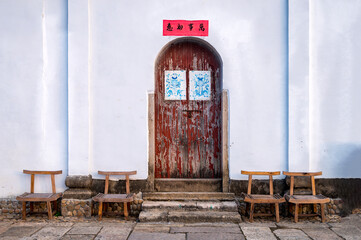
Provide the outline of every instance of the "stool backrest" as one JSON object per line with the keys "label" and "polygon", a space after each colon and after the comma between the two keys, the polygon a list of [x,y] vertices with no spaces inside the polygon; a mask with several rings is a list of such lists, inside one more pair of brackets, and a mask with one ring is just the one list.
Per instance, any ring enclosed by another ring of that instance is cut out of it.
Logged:
{"label": "stool backrest", "polygon": [[248,185],[247,194],[251,194],[252,179],[252,175],[262,175],[269,176],[269,185],[270,193],[268,194],[272,195],[274,194],[273,191],[273,176],[276,175],[280,175],[280,171],[273,172],[255,171],[243,171],[242,169],[241,174],[247,175],[249,176],[248,181]]}
{"label": "stool backrest", "polygon": [[52,191],[52,193],[56,193],[55,179],[55,175],[58,174],[62,174],[62,170],[52,171],[41,171],[27,170],[23,170],[23,173],[32,175],[31,176],[31,183],[30,192],[33,193],[34,193],[34,189],[35,177],[36,174],[41,175],[51,175]]}
{"label": "stool backrest", "polygon": [[322,171],[316,172],[285,172],[284,170],[283,175],[290,176],[290,195],[293,195],[294,189],[294,177],[297,176],[307,176],[311,177],[312,195],[316,195],[315,182],[315,176],[319,176],[322,175]]}
{"label": "stool backrest", "polygon": [[125,175],[126,179],[126,194],[130,194],[129,177],[130,175],[134,175],[137,174],[137,171],[124,171],[120,172],[108,171],[98,171],[98,174],[103,175],[107,176],[106,177],[105,185],[105,189],[104,194],[108,194],[109,186],[109,176],[112,175]]}

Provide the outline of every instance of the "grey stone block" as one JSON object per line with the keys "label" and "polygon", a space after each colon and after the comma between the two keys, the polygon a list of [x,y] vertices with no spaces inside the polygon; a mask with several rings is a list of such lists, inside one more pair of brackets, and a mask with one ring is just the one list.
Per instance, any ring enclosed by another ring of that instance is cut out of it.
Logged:
{"label": "grey stone block", "polygon": [[276,223],[277,226],[283,228],[292,228],[297,229],[314,228],[327,228],[329,227],[327,223],[315,222],[300,222],[296,223],[287,221],[288,222],[284,222]]}
{"label": "grey stone block", "polygon": [[197,208],[197,203],[194,201],[144,201],[142,205],[142,209],[145,210],[152,209],[156,209],[179,210],[186,209],[193,210],[191,209],[196,210]]}
{"label": "grey stone block", "polygon": [[[348,217],[342,218],[342,221],[338,223],[328,223],[333,227],[342,227],[355,226],[360,228],[361,230],[361,219],[357,214],[354,214],[350,215]],[[361,214],[360,215],[361,217]]]}
{"label": "grey stone block", "polygon": [[210,227],[204,226],[206,227],[172,227],[170,232],[173,233],[241,233],[239,227]]}
{"label": "grey stone block", "polygon": [[37,239],[41,239],[47,237],[56,238],[58,239],[62,237],[67,232],[72,228],[68,227],[56,227],[50,226],[52,227],[45,227],[41,229],[33,235],[31,236]]}
{"label": "grey stone block", "polygon": [[244,234],[247,240],[256,240],[263,239],[272,240],[276,240],[276,238],[268,227],[242,227],[243,234]]}
{"label": "grey stone block", "polygon": [[243,222],[238,225],[242,228],[243,227],[267,227],[276,228],[276,224],[273,222],[251,222],[253,223],[246,221],[248,222]]}
{"label": "grey stone block", "polygon": [[93,240],[95,237],[95,235],[66,235],[62,237],[61,240]]}
{"label": "grey stone block", "polygon": [[220,232],[218,233],[188,233],[187,236],[187,240],[243,240],[245,239],[243,235],[240,233],[226,233]]}
{"label": "grey stone block", "polygon": [[122,239],[126,240],[128,237],[132,229],[130,228],[124,228],[120,226],[116,227],[103,227],[102,229],[95,239],[117,239],[122,240]]}
{"label": "grey stone block", "polygon": [[361,238],[361,231],[358,227],[354,226],[345,226],[341,227],[334,227],[330,229],[343,238],[347,240],[360,240]]}
{"label": "grey stone block", "polygon": [[159,232],[168,233],[170,232],[170,228],[169,226],[159,225],[145,225],[137,224],[135,228],[134,229],[135,232]]}
{"label": "grey stone block", "polygon": [[168,220],[167,217],[167,211],[158,211],[155,210],[151,211],[142,211],[139,216],[139,221],[142,222],[165,222]]}
{"label": "grey stone block", "polygon": [[2,239],[8,237],[14,237],[19,239],[31,236],[34,233],[40,229],[40,226],[13,226],[15,227],[11,227],[4,232],[5,233],[0,234],[0,239]]}
{"label": "grey stone block", "polygon": [[310,238],[302,231],[298,229],[278,229],[273,232],[280,240],[309,240]]}
{"label": "grey stone block", "polygon": [[128,239],[129,240],[170,240],[184,240],[186,239],[186,235],[184,234],[179,234],[161,233],[155,233],[137,232],[133,232]]}
{"label": "grey stone block", "polygon": [[93,195],[91,190],[90,189],[80,188],[71,188],[66,190],[65,190],[63,194],[63,199],[81,199],[85,200],[86,199],[90,199],[92,196]]}
{"label": "grey stone block", "polygon": [[302,229],[305,233],[313,239],[316,240],[325,240],[323,239],[332,240],[339,240],[343,239],[341,238],[335,234],[332,230],[324,228],[320,229],[314,228],[309,228],[305,229]]}
{"label": "grey stone block", "polygon": [[212,201],[216,200],[223,201],[234,201],[235,197],[234,193],[211,192],[210,192],[152,192],[148,193],[143,193],[143,200],[166,201]]}
{"label": "grey stone block", "polygon": [[89,188],[89,190],[92,186],[92,177],[91,175],[85,176],[87,175],[69,175],[71,176],[67,176],[65,181],[65,185],[70,188]]}
{"label": "grey stone block", "polygon": [[236,212],[238,211],[236,202],[232,201],[224,201],[220,202],[210,201],[198,201],[197,204],[197,208],[201,210],[213,210],[228,211],[232,211]]}
{"label": "grey stone block", "polygon": [[98,234],[101,229],[101,227],[74,227],[66,234],[69,235],[73,235],[71,234],[78,235],[94,235]]}
{"label": "grey stone block", "polygon": [[168,217],[168,221],[173,222],[228,222],[239,223],[242,221],[238,212],[228,212],[206,211],[199,211],[193,212],[187,211],[183,212],[179,211],[175,211],[173,212],[169,212]]}

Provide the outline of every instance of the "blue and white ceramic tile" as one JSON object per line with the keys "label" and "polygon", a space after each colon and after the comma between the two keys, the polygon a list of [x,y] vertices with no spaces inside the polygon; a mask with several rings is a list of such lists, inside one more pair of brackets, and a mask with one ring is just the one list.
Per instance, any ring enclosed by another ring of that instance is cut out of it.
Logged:
{"label": "blue and white ceramic tile", "polygon": [[190,71],[189,74],[189,100],[210,100],[211,90],[211,76],[210,71]]}
{"label": "blue and white ceramic tile", "polygon": [[186,71],[184,70],[177,70],[173,71],[165,71],[165,100],[186,100]]}

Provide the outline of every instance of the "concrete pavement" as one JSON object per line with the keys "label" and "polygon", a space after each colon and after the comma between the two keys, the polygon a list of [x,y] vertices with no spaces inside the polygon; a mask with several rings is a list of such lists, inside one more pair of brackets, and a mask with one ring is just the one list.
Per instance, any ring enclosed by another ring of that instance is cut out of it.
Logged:
{"label": "concrete pavement", "polygon": [[328,240],[339,239],[361,239],[361,214],[353,214],[338,221],[323,223],[311,220],[301,219],[299,223],[293,223],[290,218],[282,219],[280,223],[276,223],[270,220],[266,220],[256,219],[254,223],[244,222],[238,224],[232,223],[162,223],[158,222],[150,223],[138,223],[134,221],[125,221],[118,218],[104,218],[104,220],[99,222],[95,217],[90,219],[83,219],[56,217],[54,220],[50,221],[43,217],[35,216],[28,217],[27,221],[19,220],[14,220],[0,219],[0,239],[26,239],[30,240],[41,239],[107,239],[130,240],[203,240],[222,240],[245,239],[249,240],[258,239],[278,239],[282,240],[295,239],[314,239],[318,240],[324,239]]}

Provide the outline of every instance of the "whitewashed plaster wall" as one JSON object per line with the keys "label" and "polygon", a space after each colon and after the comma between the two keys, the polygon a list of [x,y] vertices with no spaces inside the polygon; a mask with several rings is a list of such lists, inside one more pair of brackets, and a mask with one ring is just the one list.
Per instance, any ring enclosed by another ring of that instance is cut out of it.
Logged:
{"label": "whitewashed plaster wall", "polygon": [[[97,178],[96,170],[138,170],[137,178],[147,178],[147,92],[154,90],[154,62],[161,48],[175,37],[162,37],[162,19],[206,19],[210,21],[210,35],[203,38],[215,47],[223,59],[223,86],[230,91],[230,178],[240,178],[240,169],[267,170],[287,170],[287,0],[257,1],[167,1],[163,0],[149,1],[120,1],[116,0],[98,1],[79,1],[69,3],[69,165],[69,174],[91,174]],[[75,107],[82,101],[86,104],[81,108]],[[83,124],[76,123],[83,118]]]}
{"label": "whitewashed plaster wall", "polygon": [[[361,71],[358,65],[361,60],[360,33],[357,23],[361,21],[360,0],[338,1],[329,0],[215,1],[175,1],[157,0],[152,1],[82,0],[73,1],[59,0],[46,1],[4,0],[0,3],[0,120],[2,131],[0,139],[1,167],[0,197],[12,196],[28,190],[30,178],[21,173],[22,169],[62,169],[65,173],[57,179],[57,185],[62,191],[66,174],[92,174],[95,178],[97,169],[128,170],[138,169],[137,179],[147,178],[147,93],[154,89],[154,61],[163,46],[176,37],[162,37],[162,19],[210,19],[210,35],[203,38],[215,47],[222,57],[224,66],[223,86],[230,91],[230,179],[241,179],[240,170],[323,170],[325,177],[360,177],[361,114],[358,108]],[[43,180],[35,184],[38,190],[48,190],[51,183]]]}
{"label": "whitewashed plaster wall", "polygon": [[[59,0],[46,1],[8,0],[1,0],[0,5],[0,124],[1,128],[0,141],[0,197],[8,197],[30,190],[30,176],[22,173],[22,169],[45,170],[64,170],[62,176],[56,176],[56,181],[59,192],[65,189],[64,182],[67,172],[67,2]],[[44,177],[35,177],[35,191],[51,191],[50,176]]]}
{"label": "whitewashed plaster wall", "polygon": [[[230,90],[230,176],[234,179],[240,179],[239,169],[308,171],[324,170],[324,177],[359,177],[359,135],[357,131],[344,132],[343,128],[358,129],[358,116],[356,96],[358,70],[351,66],[359,61],[358,34],[351,34],[358,28],[354,25],[360,18],[358,12],[360,1],[356,0],[345,2],[296,0],[282,1],[222,1],[183,1],[179,3],[158,0],[150,2],[134,1],[125,3],[121,1],[94,1],[80,0],[69,7],[69,26],[77,26],[70,32],[69,45],[75,48],[69,55],[69,68],[74,68],[74,74],[81,75],[78,66],[85,66],[83,73],[84,95],[75,97],[87,103],[84,108],[74,107],[75,119],[83,119],[84,128],[73,131],[70,125],[70,134],[80,132],[84,135],[77,140],[69,136],[69,141],[75,140],[69,159],[70,174],[94,174],[100,168],[138,169],[138,178],[145,178],[147,174],[146,149],[146,92],[153,89],[153,63],[160,49],[175,37],[161,37],[161,23],[163,19],[210,19],[210,37],[205,37],[221,54],[224,64],[224,88]],[[350,84],[342,86],[346,91],[340,92],[334,88],[329,91],[321,85],[331,81],[339,84],[345,80]],[[333,59],[344,56],[343,46],[347,46],[348,57],[343,69],[334,67]],[[349,145],[336,149],[331,146],[326,150],[322,149],[338,139],[341,131],[341,140]],[[340,123],[331,114],[349,110]],[[351,162],[350,172],[340,167],[340,163]],[[83,158],[83,162],[71,157],[72,153]],[[329,112],[330,106],[329,101],[334,103],[334,112]],[[340,36],[348,35],[348,42],[344,43]],[[85,110],[85,114],[77,116],[79,109]],[[70,75],[69,84],[79,84],[74,81]],[[330,56],[324,57],[322,52],[328,52]],[[70,101],[75,107],[79,101]],[[355,6],[349,17],[348,10]],[[82,55],[75,49],[82,49]]]}
{"label": "whitewashed plaster wall", "polygon": [[325,177],[334,178],[361,178],[361,113],[360,109],[361,97],[361,33],[360,29],[361,15],[361,0],[341,1],[324,0],[310,2],[310,100],[310,170],[323,170]]}

